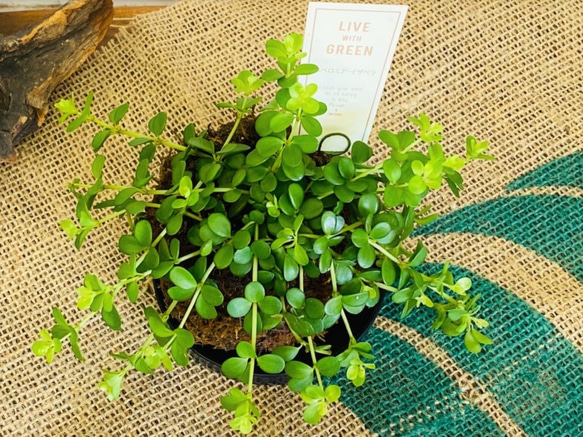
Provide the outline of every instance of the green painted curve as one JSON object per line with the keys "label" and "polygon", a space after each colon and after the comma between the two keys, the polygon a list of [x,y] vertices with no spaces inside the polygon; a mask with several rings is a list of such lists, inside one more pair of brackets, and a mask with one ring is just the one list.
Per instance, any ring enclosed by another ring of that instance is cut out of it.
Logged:
{"label": "green painted curve", "polygon": [[450,378],[435,364],[406,342],[380,329],[372,328],[365,339],[370,342],[376,355],[375,363],[377,368],[367,373],[367,379],[364,386],[356,388],[344,377],[336,378],[334,382],[342,387],[342,403],[356,414],[370,431],[382,436],[394,434],[401,436],[447,436],[472,437],[491,436],[495,437],[504,435],[491,418],[482,411],[463,402],[460,390],[456,383]]}
{"label": "green painted curve", "polygon": [[527,188],[557,186],[583,188],[583,150],[569,155],[559,158],[539,167],[534,170],[515,180],[505,188],[510,191]]}
{"label": "green painted curve", "polygon": [[[434,342],[454,359],[458,365],[470,374],[492,393],[504,411],[530,436],[583,436],[583,355],[555,329],[549,321],[525,302],[510,292],[483,278],[453,265],[451,270],[456,277],[464,275],[472,279],[474,292],[482,294],[481,300],[482,308],[480,314],[490,322],[491,326],[486,333],[496,342],[482,353],[475,355],[466,351],[461,338],[448,337],[432,329],[430,321],[432,316],[429,309],[422,308],[414,312],[402,322]],[[434,364],[422,361],[415,352],[411,357],[405,356],[401,365],[412,375],[423,375],[427,372],[435,373]],[[387,379],[386,387],[393,381],[390,368],[384,361],[394,359],[395,355],[390,346],[384,346],[383,353],[377,360],[380,366],[387,367],[386,374],[379,377]],[[401,309],[389,301],[384,307],[380,314],[398,321]],[[466,429],[477,433],[468,435],[491,435],[481,429],[483,423],[472,421]],[[434,381],[420,378],[418,384],[422,393],[429,393]],[[381,345],[395,343],[388,334],[383,334],[386,340],[375,339],[380,334],[374,333],[371,338]],[[429,270],[435,271],[441,266],[430,266]],[[408,401],[400,400],[397,406],[405,405]],[[384,392],[381,388],[375,395],[379,396]],[[410,404],[416,403],[417,399],[409,399]],[[375,376],[371,390],[378,381]],[[397,351],[397,356],[406,354]],[[352,401],[344,401],[349,406]],[[457,426],[454,419],[452,426]]]}
{"label": "green painted curve", "polygon": [[415,235],[426,235],[446,233],[468,233],[499,237],[521,245],[558,264],[583,283],[583,198],[579,198],[554,195],[527,195],[515,197],[503,197],[465,207],[438,218],[433,222],[416,230]]}

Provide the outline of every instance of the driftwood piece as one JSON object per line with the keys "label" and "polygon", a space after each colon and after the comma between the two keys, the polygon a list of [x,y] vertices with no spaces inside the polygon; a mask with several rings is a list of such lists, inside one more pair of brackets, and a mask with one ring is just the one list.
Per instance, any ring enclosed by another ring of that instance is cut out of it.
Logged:
{"label": "driftwood piece", "polygon": [[37,25],[8,36],[0,35],[0,160],[14,156],[14,147],[42,124],[48,111],[49,97],[56,86],[72,74],[96,48],[105,35],[113,17],[113,9],[112,0],[72,0]]}

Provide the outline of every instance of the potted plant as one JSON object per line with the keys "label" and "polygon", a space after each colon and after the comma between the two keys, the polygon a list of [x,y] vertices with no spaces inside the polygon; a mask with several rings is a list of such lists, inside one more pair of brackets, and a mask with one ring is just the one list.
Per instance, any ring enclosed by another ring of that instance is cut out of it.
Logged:
{"label": "potted plant", "polygon": [[[245,390],[234,388],[220,400],[225,408],[235,414],[230,427],[248,434],[261,415],[253,400],[253,385],[258,372],[286,375],[288,388],[299,393],[307,405],[302,416],[314,425],[326,414],[328,404],[339,399],[341,388],[326,380],[342,371],[356,387],[364,383],[367,370],[374,369],[374,351],[353,332],[351,318],[367,312],[371,320],[355,322],[365,327],[371,323],[385,293],[401,308],[403,317],[421,305],[434,311],[433,327],[453,336],[462,336],[471,353],[492,342],[479,330],[488,324],[477,316],[477,297],[466,294],[471,285],[469,278],[453,279],[446,263],[441,271],[431,275],[422,270],[427,251],[422,242],[410,243],[412,230],[436,218],[422,202],[428,193],[446,184],[457,196],[462,186],[460,171],[469,161],[492,158],[485,154],[488,144],[467,136],[467,157],[447,156],[442,149],[442,127],[424,115],[409,119],[417,130],[394,133],[383,129],[378,136],[391,156],[370,165],[373,149],[361,141],[353,143],[350,156],[319,153],[320,116],[327,106],[315,98],[316,84],[301,85],[300,77],[316,73],[319,67],[302,63],[302,36],[293,33],[280,40],[268,40],[265,51],[277,64],[259,76],[244,70],[231,81],[238,96],[234,102],[216,105],[233,113],[235,121],[217,131],[199,131],[191,124],[185,128],[180,143],[163,138],[167,115],[161,112],[149,120],[147,135],[129,130],[121,123],[129,105],[118,106],[104,120],[91,113],[91,93],[80,110],[72,98],[56,103],[69,132],[86,123],[100,127],[91,144],[97,153],[110,135],[126,136],[131,147],[141,148],[132,185],[117,185],[104,181],[105,156],[97,154],[91,168],[94,179],[90,184],[75,180],[69,187],[77,199],[76,222],[65,220],[60,225],[79,249],[89,232],[113,219],[126,218],[130,231],[119,239],[119,250],[128,257],[117,269],[118,283],[108,285],[89,273],[78,291],[78,309],[87,312],[76,324],[68,323],[59,309],[53,309],[55,324],[50,330],[43,330],[31,349],[50,363],[67,339],[76,357],[83,360],[77,336],[85,324],[98,314],[109,327],[119,331],[122,322],[115,304],[124,291],[131,302],[139,302],[140,285],[153,279],[159,288],[161,308],[143,308],[151,334],[136,351],[113,354],[122,364],[120,370],[105,370],[100,386],[112,400],[120,395],[123,378],[132,369],[147,373],[189,364],[189,351],[196,343],[207,342],[208,331],[227,333],[229,353],[220,364],[223,373],[248,385]],[[263,106],[257,93],[268,86],[275,87],[275,98]],[[152,172],[154,156],[162,156],[162,172],[157,181]],[[222,347],[213,340],[208,340],[213,350]]]}

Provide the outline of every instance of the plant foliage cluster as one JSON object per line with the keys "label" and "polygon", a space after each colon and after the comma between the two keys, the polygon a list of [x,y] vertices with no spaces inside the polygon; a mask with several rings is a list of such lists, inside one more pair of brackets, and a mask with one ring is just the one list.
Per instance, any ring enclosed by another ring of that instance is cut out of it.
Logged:
{"label": "plant foliage cluster", "polygon": [[[88,313],[75,324],[69,324],[58,309],[53,310],[55,325],[49,330],[42,330],[32,350],[50,362],[67,339],[78,359],[83,359],[78,339],[82,327],[98,313],[110,328],[120,331],[122,322],[116,307],[122,293],[132,302],[139,302],[140,284],[151,278],[168,280],[172,285],[168,292],[172,302],[164,313],[148,306],[143,312],[151,332],[137,350],[112,355],[122,363],[120,370],[104,370],[100,386],[112,400],[119,397],[125,375],[132,369],[149,374],[161,367],[187,366],[194,337],[184,326],[193,311],[205,319],[214,319],[225,297],[213,279],[214,270],[229,269],[233,275],[249,278],[243,294],[227,302],[228,315],[241,319],[252,340],[239,342],[235,356],[222,364],[223,373],[246,384],[246,389],[234,388],[222,399],[222,406],[233,413],[232,428],[248,434],[261,416],[253,397],[253,377],[258,367],[268,373],[287,373],[290,388],[305,400],[304,420],[316,425],[326,413],[329,404],[338,400],[342,390],[328,379],[342,371],[355,386],[363,385],[367,371],[374,368],[372,345],[354,338],[347,317],[375,305],[387,291],[395,304],[401,305],[403,318],[420,305],[434,311],[433,327],[447,335],[463,337],[467,348],[474,353],[491,342],[480,330],[488,325],[478,314],[477,296],[467,294],[472,282],[467,277],[454,280],[446,263],[441,272],[430,275],[421,272],[428,251],[419,240],[414,248],[405,242],[415,228],[436,218],[422,202],[428,192],[447,186],[457,195],[464,185],[459,171],[471,160],[492,158],[486,154],[487,144],[468,136],[466,157],[445,155],[442,145],[442,127],[424,115],[409,119],[416,130],[394,133],[384,129],[378,135],[389,156],[373,165],[367,163],[374,153],[371,147],[361,141],[354,142],[350,156],[334,156],[321,166],[313,159],[323,129],[317,117],[326,112],[326,105],[315,98],[317,85],[303,83],[303,77],[318,72],[317,65],[302,64],[302,36],[293,33],[282,40],[268,40],[265,51],[277,64],[259,76],[244,70],[231,81],[238,96],[235,101],[217,105],[234,113],[235,122],[228,138],[218,146],[191,124],[184,129],[182,142],[176,143],[164,138],[167,114],[160,112],[149,121],[147,135],[127,130],[122,121],[128,110],[127,103],[114,109],[105,120],[91,114],[92,94],[79,109],[72,98],[56,104],[69,132],[88,122],[99,127],[91,143],[96,154],[92,167],[93,182],[73,181],[70,188],[77,200],[76,220],[64,220],[60,225],[79,249],[89,232],[113,219],[126,218],[131,230],[119,239],[119,250],[128,257],[118,268],[116,284],[107,284],[89,273],[78,291],[77,308]],[[105,156],[98,153],[107,139],[119,135],[129,138],[129,145],[140,149],[132,185],[107,184],[104,177]],[[259,355],[256,345],[257,334],[286,323],[298,342]],[[170,188],[152,187],[152,161],[160,149],[176,149],[171,163],[172,181]],[[334,357],[327,345],[317,344],[314,338],[336,323],[344,323],[351,339],[345,351]],[[255,127],[260,139],[253,146],[232,141],[242,120],[257,110]],[[330,297],[325,302],[306,294],[305,281],[305,277],[331,281]],[[179,302],[187,302],[187,311],[177,327],[169,327],[168,317]],[[258,92],[268,85],[278,87],[274,99],[263,106]],[[302,348],[310,352],[311,363],[294,359]],[[185,233],[191,245],[187,252],[181,245],[177,234]],[[156,227],[145,217],[148,210],[155,210]],[[95,212],[105,208],[108,214]]]}

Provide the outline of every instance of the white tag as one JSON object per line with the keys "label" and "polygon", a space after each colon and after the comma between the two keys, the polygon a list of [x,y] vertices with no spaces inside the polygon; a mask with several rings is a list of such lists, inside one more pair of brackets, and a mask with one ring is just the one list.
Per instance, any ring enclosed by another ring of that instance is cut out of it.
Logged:
{"label": "white tag", "polygon": [[303,50],[308,54],[304,62],[317,64],[320,68],[319,72],[306,78],[306,82],[318,84],[318,90],[315,97],[328,105],[327,113],[319,117],[323,129],[320,148],[326,151],[346,151],[355,140],[368,141],[377,110],[408,7],[404,6],[338,3],[311,3],[308,8]]}

